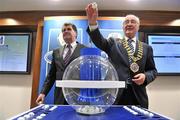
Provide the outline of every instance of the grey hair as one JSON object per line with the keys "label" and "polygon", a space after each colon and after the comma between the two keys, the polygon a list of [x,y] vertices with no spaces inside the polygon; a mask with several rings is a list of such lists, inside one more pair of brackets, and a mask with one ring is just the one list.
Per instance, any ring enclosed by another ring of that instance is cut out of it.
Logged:
{"label": "grey hair", "polygon": [[137,23],[140,24],[140,20],[139,17],[136,16],[132,14],[129,14],[125,16],[125,20],[128,16],[131,16],[137,20],[135,21],[139,22]]}

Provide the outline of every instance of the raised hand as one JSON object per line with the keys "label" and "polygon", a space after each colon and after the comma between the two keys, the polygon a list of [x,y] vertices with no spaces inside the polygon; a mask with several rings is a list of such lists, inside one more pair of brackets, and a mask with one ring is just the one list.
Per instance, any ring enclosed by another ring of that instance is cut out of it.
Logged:
{"label": "raised hand", "polygon": [[98,12],[97,4],[95,3],[92,3],[88,4],[86,8],[85,7],[87,17],[88,19],[89,25],[96,25],[97,24]]}

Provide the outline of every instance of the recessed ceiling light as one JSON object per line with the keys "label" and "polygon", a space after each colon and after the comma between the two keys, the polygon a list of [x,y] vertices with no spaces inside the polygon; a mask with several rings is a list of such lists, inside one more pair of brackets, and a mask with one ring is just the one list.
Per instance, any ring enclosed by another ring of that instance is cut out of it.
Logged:
{"label": "recessed ceiling light", "polygon": [[12,25],[18,25],[18,21],[12,18],[7,18],[6,21],[7,24]]}
{"label": "recessed ceiling light", "polygon": [[127,0],[129,1],[136,2],[140,0],[138,0]]}
{"label": "recessed ceiling light", "polygon": [[175,26],[180,26],[180,19],[177,19],[173,21],[170,23],[170,25]]}
{"label": "recessed ceiling light", "polygon": [[62,0],[50,0],[56,2],[57,2]]}

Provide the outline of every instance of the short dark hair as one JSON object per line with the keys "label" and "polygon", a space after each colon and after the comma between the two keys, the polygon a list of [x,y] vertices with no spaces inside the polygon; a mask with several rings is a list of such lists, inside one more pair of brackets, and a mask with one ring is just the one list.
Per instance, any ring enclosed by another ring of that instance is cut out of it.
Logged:
{"label": "short dark hair", "polygon": [[79,33],[77,31],[77,27],[72,23],[64,23],[62,28],[62,30],[64,26],[72,26],[73,30],[77,33],[75,34]]}

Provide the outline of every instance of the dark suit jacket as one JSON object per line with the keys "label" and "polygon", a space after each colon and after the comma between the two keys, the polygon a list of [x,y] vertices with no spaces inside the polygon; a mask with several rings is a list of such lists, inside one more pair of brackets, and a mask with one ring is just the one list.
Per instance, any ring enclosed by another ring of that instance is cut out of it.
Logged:
{"label": "dark suit jacket", "polygon": [[[53,50],[52,59],[51,67],[49,72],[43,85],[41,92],[42,93],[46,95],[47,95],[50,90],[57,79],[58,80],[62,80],[63,74],[65,70],[65,69],[68,65],[71,62],[75,59],[80,56],[80,50],[81,48],[85,48],[85,46],[79,43],[77,43],[77,45],[74,51],[71,56],[69,63],[65,66],[64,62],[63,61],[63,52],[64,48],[61,48]],[[64,98],[62,91],[62,88],[56,87],[55,86],[54,95],[54,104],[67,104],[67,103]]]}
{"label": "dark suit jacket", "polygon": [[[127,52],[124,48],[122,44],[116,40],[112,38],[108,39],[108,40],[103,37],[100,32],[98,28],[93,31],[90,32],[89,28],[88,27],[87,31],[94,44],[99,48],[107,53],[109,57],[111,62],[114,66],[118,74],[119,80],[122,81],[127,81],[128,79],[132,79],[134,75],[140,73],[144,73],[146,77],[145,80],[144,84],[140,85],[133,83],[127,86],[127,88],[122,91],[122,89],[120,90],[119,91],[115,104],[124,104],[119,101],[124,97],[123,93],[125,90],[129,90],[130,87],[133,95],[134,95],[137,102],[138,103],[134,103],[137,104],[143,107],[148,108],[148,97],[146,91],[146,86],[156,78],[157,72],[153,58],[153,52],[152,48],[148,45],[144,43],[143,44],[143,55],[142,59],[137,62],[139,66],[139,71],[136,73],[135,74],[130,71],[130,66],[128,58]],[[137,48],[135,51],[135,56],[137,53]],[[136,45],[140,42],[139,40]],[[131,95],[128,96],[131,97]]]}

